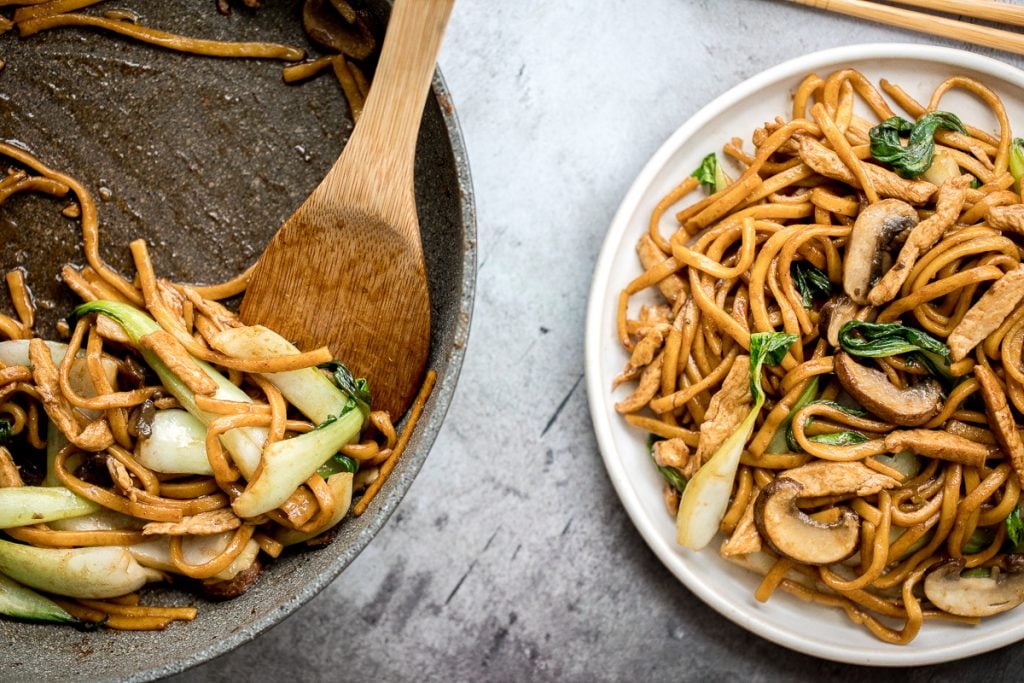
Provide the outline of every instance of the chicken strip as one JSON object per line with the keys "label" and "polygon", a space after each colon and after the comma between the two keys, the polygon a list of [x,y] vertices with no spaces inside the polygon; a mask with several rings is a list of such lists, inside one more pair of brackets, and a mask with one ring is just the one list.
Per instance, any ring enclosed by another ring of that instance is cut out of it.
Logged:
{"label": "chicken strip", "polygon": [[1024,483],[1024,441],[1016,427],[1013,415],[1008,405],[1005,393],[995,373],[985,365],[978,364],[974,368],[974,373],[980,385],[981,394],[986,406],[989,423],[998,441],[1005,451],[1020,481]]}
{"label": "chicken strip", "polygon": [[945,231],[955,223],[963,209],[967,190],[973,180],[972,176],[966,174],[946,180],[938,191],[935,214],[919,223],[912,229],[900,251],[896,261],[869,293],[868,301],[871,305],[880,306],[895,298],[909,275],[919,256],[933,246],[942,236]]}
{"label": "chicken strip", "polygon": [[989,226],[997,230],[1015,232],[1019,234],[1024,234],[1024,204],[1010,204],[1012,205],[996,206],[991,208],[988,212],[986,220]]}
{"label": "chicken strip", "polygon": [[962,360],[980,343],[999,327],[1008,316],[1012,314],[1024,297],[1024,263],[1006,273],[990,287],[968,311],[952,331],[947,339],[953,361]]}
{"label": "chicken strip", "polygon": [[[636,247],[639,259],[644,270],[649,270],[663,262],[669,258],[655,243],[649,235],[645,234],[639,240]],[[657,285],[662,294],[670,303],[675,304],[678,298],[685,290],[684,280],[677,274],[673,273],[662,280]]]}
{"label": "chicken strip", "polygon": [[[915,205],[923,205],[936,193],[936,186],[925,181],[905,179],[890,171],[874,164],[866,163],[862,166],[879,196],[901,199]],[[859,184],[854,175],[837,154],[815,139],[805,136],[799,136],[800,157],[808,166],[821,175],[840,181],[858,188]]]}
{"label": "chicken strip", "polygon": [[749,365],[749,355],[738,355],[719,389],[712,397],[700,428],[700,436],[695,458],[697,463],[703,465],[727,437],[737,429],[752,407],[753,399],[750,390]]}

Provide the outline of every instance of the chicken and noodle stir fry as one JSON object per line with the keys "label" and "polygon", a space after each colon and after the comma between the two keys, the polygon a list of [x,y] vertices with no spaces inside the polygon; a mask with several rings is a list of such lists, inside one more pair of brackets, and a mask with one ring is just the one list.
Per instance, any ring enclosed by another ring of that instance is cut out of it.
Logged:
{"label": "chicken and noodle stir fry", "polygon": [[[60,200],[65,218],[80,222],[85,264],[64,266],[59,277],[83,301],[58,328],[60,342],[37,335],[34,302],[21,267],[6,273],[13,314],[0,314],[0,612],[18,618],[138,630],[161,629],[173,621],[195,619],[196,607],[149,605],[138,591],[148,583],[172,580],[217,599],[237,596],[257,582],[263,565],[292,546],[324,544],[349,512],[359,516],[380,489],[403,450],[435,377],[430,372],[400,436],[386,412],[373,410],[370,388],[324,347],[304,353],[269,328],[245,325],[223,302],[244,292],[249,272],[216,286],[185,285],[157,277],[143,239],[130,244],[136,275],[127,278],[106,263],[101,254],[101,221],[91,192],[73,176],[54,169],[21,146],[0,142],[6,173],[0,175],[0,205],[5,211],[27,192],[48,194]],[[122,17],[66,13],[96,3],[59,1],[19,8],[12,23],[0,18],[0,33],[17,24],[23,35],[67,25],[101,27],[167,48],[216,56],[300,59],[304,51],[271,44],[207,42],[146,29]],[[332,3],[332,11],[351,10],[351,16],[323,20],[324,2],[306,2],[307,29],[319,31],[317,42],[329,43],[348,22],[364,42],[339,42],[338,53],[300,64],[285,72],[285,80],[302,80],[332,66],[356,116],[368,86],[357,67],[345,60],[366,58],[375,47],[361,17],[344,2]]]}
{"label": "chicken and noodle stir fry", "polygon": [[[962,76],[949,77],[922,103],[888,80],[876,85],[854,69],[806,77],[795,92],[791,117],[779,117],[753,132],[750,152],[734,137],[659,202],[636,249],[644,272],[622,290],[616,331],[630,359],[615,383],[632,387],[616,407],[628,423],[648,433],[653,466],[663,475],[665,504],[676,520],[678,544],[697,551],[722,536],[718,553],[762,576],[755,597],[764,602],[777,590],[840,610],[884,641],[905,645],[915,638],[927,618],[973,622],[1024,603],[1024,525],[1019,506],[1024,457],[1021,423],[1024,419],[1024,207],[1019,188],[1024,168],[1024,140],[1014,138],[1001,98],[982,83]],[[984,104],[997,124],[986,131],[942,106],[950,90],[963,91]],[[675,210],[675,231],[665,236],[661,219]],[[643,292],[658,302],[631,307],[630,297]],[[725,166],[740,169],[731,179]]]}

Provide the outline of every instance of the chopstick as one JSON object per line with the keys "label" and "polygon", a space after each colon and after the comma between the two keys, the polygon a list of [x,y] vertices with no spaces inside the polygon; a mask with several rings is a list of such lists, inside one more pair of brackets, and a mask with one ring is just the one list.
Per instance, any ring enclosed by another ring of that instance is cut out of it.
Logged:
{"label": "chopstick", "polygon": [[[924,13],[860,0],[788,0],[794,3],[931,34],[1024,55],[1024,35],[1009,31],[982,26]],[[897,1],[940,11],[957,12],[974,17],[983,18],[978,8],[984,8],[985,18],[993,16],[994,10],[1005,10],[1005,3],[976,0],[897,0]],[[1017,22],[1021,20],[1021,12],[1010,12]],[[1009,18],[1000,20],[1010,22]]]}
{"label": "chopstick", "polygon": [[993,22],[1020,26],[1024,26],[1024,6],[1011,4],[994,0],[893,0],[897,4],[918,7],[934,11],[961,15]]}

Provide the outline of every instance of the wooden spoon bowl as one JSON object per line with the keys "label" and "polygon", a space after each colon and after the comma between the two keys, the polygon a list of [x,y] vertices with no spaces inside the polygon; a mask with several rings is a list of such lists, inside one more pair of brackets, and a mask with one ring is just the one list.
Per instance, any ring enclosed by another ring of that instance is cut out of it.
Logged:
{"label": "wooden spoon bowl", "polygon": [[408,407],[423,375],[430,339],[430,305],[413,190],[413,162],[419,125],[443,32],[454,0],[396,0],[375,78],[360,121],[347,146],[319,186],[278,231],[256,266],[240,310],[245,323],[267,325],[306,350],[325,345],[357,375],[369,378],[374,408],[388,410],[396,419]]}

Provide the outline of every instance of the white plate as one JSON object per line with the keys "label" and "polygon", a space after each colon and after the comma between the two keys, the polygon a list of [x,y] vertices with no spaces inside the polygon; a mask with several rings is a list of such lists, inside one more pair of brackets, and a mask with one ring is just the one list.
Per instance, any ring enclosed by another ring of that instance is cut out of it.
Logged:
{"label": "white plate", "polygon": [[[759,635],[788,648],[827,659],[857,664],[908,666],[950,661],[991,650],[1024,639],[1024,607],[986,620],[976,627],[933,621],[926,622],[917,638],[906,647],[883,643],[835,609],[807,604],[779,591],[767,604],[759,604],[752,596],[759,579],[718,557],[717,542],[697,554],[675,544],[674,520],[666,513],[661,493],[662,483],[646,452],[646,433],[628,426],[612,407],[630,391],[630,386],[611,392],[612,379],[629,359],[614,333],[618,292],[641,271],[634,248],[657,201],[696,168],[704,154],[719,150],[732,137],[740,135],[749,151],[751,131],[777,115],[790,116],[792,93],[805,75],[813,71],[823,76],[844,65],[858,68],[875,83],[884,76],[926,103],[933,88],[950,74],[972,75],[998,92],[1020,131],[1024,131],[1024,73],[998,61],[958,50],[930,46],[892,44],[851,46],[814,53],[785,63],[753,77],[714,100],[678,129],[648,162],[631,187],[612,222],[597,263],[588,305],[585,358],[590,410],[606,468],[626,510],[652,550],[686,586],[725,617]],[[994,120],[978,102],[958,91],[944,97],[941,108],[958,114],[967,122],[997,132]],[[674,221],[669,214],[664,221],[663,234],[670,234]]]}

